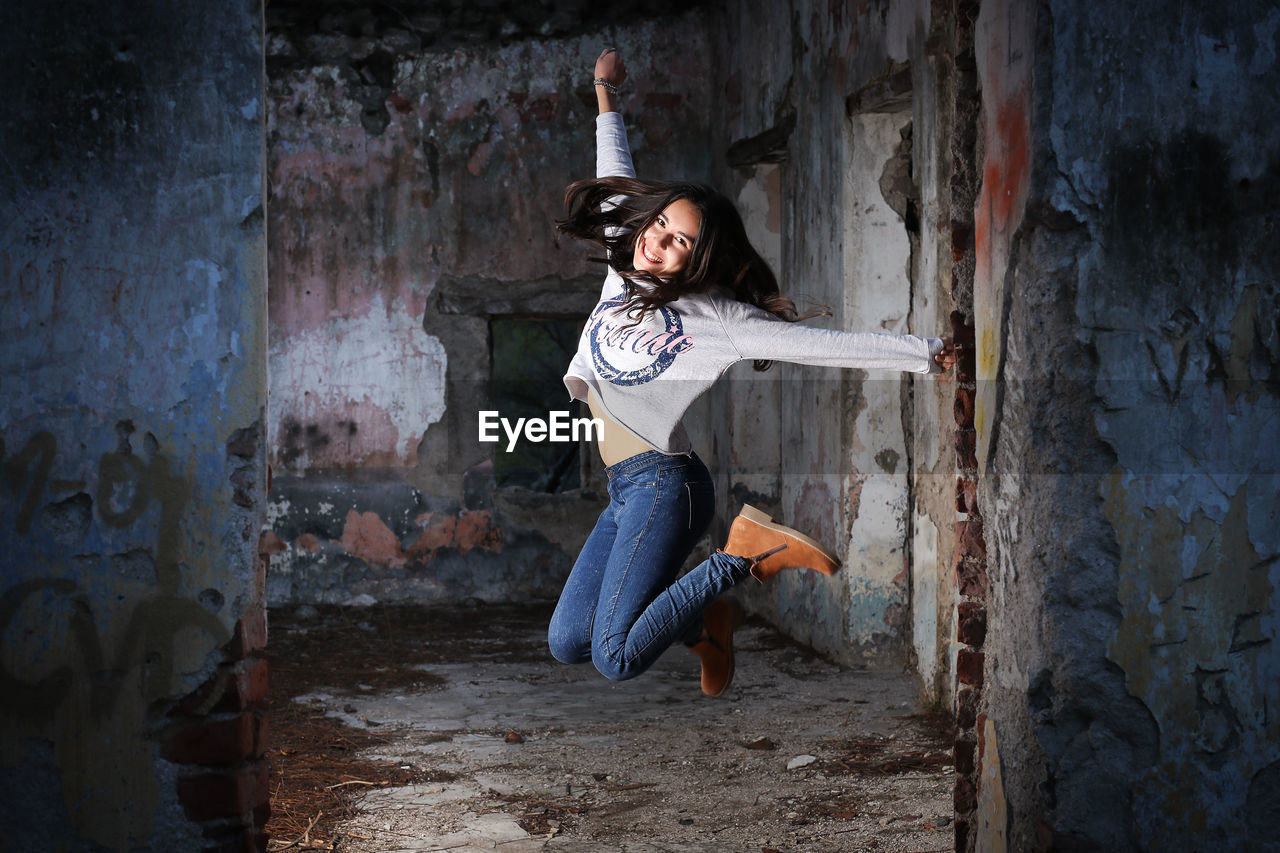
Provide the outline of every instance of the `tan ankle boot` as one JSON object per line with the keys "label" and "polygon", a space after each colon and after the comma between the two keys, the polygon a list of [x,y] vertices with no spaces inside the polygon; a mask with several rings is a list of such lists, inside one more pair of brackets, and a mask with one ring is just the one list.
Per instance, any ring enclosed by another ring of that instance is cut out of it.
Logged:
{"label": "tan ankle boot", "polygon": [[752,560],[751,573],[762,584],[784,568],[807,568],[830,576],[839,568],[840,562],[834,555],[808,536],[772,521],[771,517],[753,506],[744,505],[739,515],[732,524],[728,540],[722,551]]}
{"label": "tan ankle boot", "polygon": [[735,669],[732,643],[734,616],[731,605],[724,599],[718,599],[709,604],[703,614],[704,629],[701,639],[689,648],[700,658],[702,666],[701,689],[707,696],[717,696],[724,692],[732,681]]}

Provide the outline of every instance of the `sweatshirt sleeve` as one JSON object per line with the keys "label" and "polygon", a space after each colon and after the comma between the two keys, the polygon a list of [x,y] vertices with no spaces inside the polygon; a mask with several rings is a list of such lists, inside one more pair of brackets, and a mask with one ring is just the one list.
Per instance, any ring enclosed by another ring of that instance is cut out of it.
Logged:
{"label": "sweatshirt sleeve", "polygon": [[932,359],[944,346],[940,339],[904,334],[849,332],[819,328],[783,321],[755,306],[740,302],[729,301],[718,303],[726,334],[742,359],[767,359],[819,366],[896,370],[924,374],[941,373],[941,367]]}
{"label": "sweatshirt sleeve", "polygon": [[625,126],[621,113],[609,111],[598,115],[596,121],[597,162],[596,177],[635,177],[635,172],[629,148]]}

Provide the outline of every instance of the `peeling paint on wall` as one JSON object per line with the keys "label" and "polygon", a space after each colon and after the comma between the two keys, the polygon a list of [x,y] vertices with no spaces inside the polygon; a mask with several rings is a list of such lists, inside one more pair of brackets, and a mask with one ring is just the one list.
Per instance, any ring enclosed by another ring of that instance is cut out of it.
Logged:
{"label": "peeling paint on wall", "polygon": [[276,463],[288,469],[359,465],[406,466],[416,462],[416,449],[424,431],[444,413],[447,358],[442,342],[422,330],[420,319],[409,315],[400,304],[385,307],[380,296],[373,299],[367,315],[332,320],[317,329],[302,332],[271,342],[271,443]]}
{"label": "peeling paint on wall", "polygon": [[[1149,506],[1135,478],[1116,470],[1104,485],[1107,515],[1116,528],[1122,552],[1119,598],[1125,617],[1107,655],[1125,670],[1128,689],[1145,703],[1161,727],[1161,760],[1140,778],[1138,808],[1147,812],[1152,847],[1174,846],[1185,837],[1241,837],[1245,832],[1247,786],[1240,784],[1280,758],[1280,720],[1266,709],[1280,707],[1280,681],[1275,678],[1270,646],[1276,637],[1263,626],[1275,590],[1269,572],[1275,561],[1261,559],[1250,541],[1245,488],[1231,494],[1225,516],[1216,520],[1197,509],[1184,521],[1178,505]],[[1205,494],[1218,494],[1218,487],[1206,477],[1199,481]]]}
{"label": "peeling paint on wall", "polygon": [[977,388],[974,417],[978,438],[978,458],[980,473],[985,470],[999,405],[998,394],[1004,350],[1002,328],[1006,278],[1012,239],[1020,223],[1029,185],[1031,156],[1030,133],[1034,8],[1021,0],[997,0],[983,4],[977,28],[977,50],[984,59],[978,64],[983,95],[985,152],[981,190],[975,217],[975,257],[974,290],[977,362]]}
{"label": "peeling paint on wall", "polygon": [[1005,853],[1009,849],[1007,836],[1008,806],[1004,796],[1001,765],[995,723],[989,718],[981,721],[978,746],[981,770],[975,826],[976,836],[975,853]]}

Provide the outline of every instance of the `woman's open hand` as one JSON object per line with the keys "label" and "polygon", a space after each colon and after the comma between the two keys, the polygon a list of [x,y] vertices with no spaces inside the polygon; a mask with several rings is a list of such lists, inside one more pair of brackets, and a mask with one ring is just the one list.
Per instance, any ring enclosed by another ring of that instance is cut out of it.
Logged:
{"label": "woman's open hand", "polygon": [[943,347],[938,353],[933,356],[934,360],[940,367],[943,373],[949,372],[956,362],[956,355],[952,338],[945,337],[941,339],[943,343]]}

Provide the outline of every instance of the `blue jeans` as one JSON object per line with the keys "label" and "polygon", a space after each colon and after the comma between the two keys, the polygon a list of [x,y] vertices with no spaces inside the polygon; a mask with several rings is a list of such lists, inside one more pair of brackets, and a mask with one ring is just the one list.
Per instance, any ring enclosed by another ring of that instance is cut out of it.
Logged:
{"label": "blue jeans", "polygon": [[588,538],[568,578],[553,615],[548,632],[550,650],[556,659],[567,664],[592,661],[600,673],[616,681],[641,675],[674,641],[696,642],[702,631],[702,611],[720,594],[749,575],[749,563],[743,558],[717,552],[677,580],[680,568],[714,516],[714,489],[707,469],[695,454],[673,456],[650,450],[606,468],[610,501]]}

